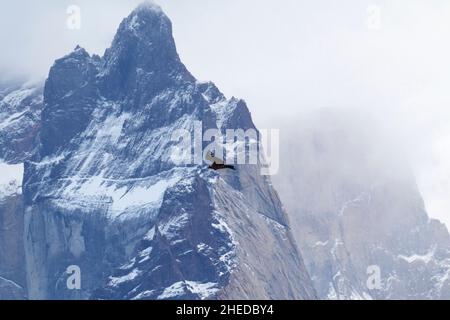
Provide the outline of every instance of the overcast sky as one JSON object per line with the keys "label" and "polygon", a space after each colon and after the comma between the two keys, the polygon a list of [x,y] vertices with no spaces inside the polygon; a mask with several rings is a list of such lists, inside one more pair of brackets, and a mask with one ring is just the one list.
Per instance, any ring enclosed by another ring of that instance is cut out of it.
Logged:
{"label": "overcast sky", "polygon": [[[199,80],[213,80],[226,95],[243,98],[247,101],[258,126],[264,128],[272,128],[274,116],[295,119],[307,110],[325,107],[356,108],[380,112],[395,138],[400,140],[413,166],[430,215],[440,218],[450,226],[450,124],[450,0],[372,0],[276,0],[159,0],[160,4],[172,20],[178,49],[182,60]],[[17,0],[1,4],[0,17],[2,24],[0,31],[0,78],[21,75],[45,77],[52,62],[70,51],[79,44],[92,53],[102,53],[109,45],[120,21],[141,1],[137,0]],[[81,30],[67,29],[67,7],[74,4],[81,8]]]}

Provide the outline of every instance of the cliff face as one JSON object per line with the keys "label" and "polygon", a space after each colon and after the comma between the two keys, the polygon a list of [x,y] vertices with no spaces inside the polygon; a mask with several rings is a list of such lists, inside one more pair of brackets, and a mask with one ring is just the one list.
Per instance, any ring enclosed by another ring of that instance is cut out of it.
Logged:
{"label": "cliff face", "polygon": [[[23,241],[23,199],[16,180],[11,180],[6,185],[11,192],[5,193],[5,184],[0,184],[0,300],[8,299],[23,299],[26,295]],[[4,171],[6,166],[0,166]]]}
{"label": "cliff face", "polygon": [[36,137],[40,123],[40,113],[42,105],[42,86],[38,84],[33,84],[1,83],[0,88],[0,299],[22,299],[26,297],[25,262],[23,240],[23,225],[24,210],[22,192],[23,162],[30,157],[36,147]]}
{"label": "cliff face", "polygon": [[10,84],[0,84],[0,158],[4,162],[15,164],[22,163],[31,156],[37,145],[36,138],[40,125],[40,115],[42,107],[42,84],[18,84],[14,83]]}
{"label": "cliff face", "polygon": [[[245,102],[233,98],[228,101],[212,83],[199,83],[187,70],[178,57],[172,35],[170,21],[160,8],[152,4],[139,5],[121,24],[112,44],[103,57],[91,56],[80,47],[54,63],[45,86],[41,128],[38,149],[32,159],[25,162],[24,188],[25,210],[25,251],[28,296],[32,299],[188,299],[236,298],[310,299],[315,297],[315,292],[289,229],[289,223],[280,201],[268,178],[260,175],[261,165],[238,165],[235,171],[210,171],[205,164],[179,164],[173,160],[173,149],[177,144],[172,138],[180,128],[193,134],[197,123],[201,123],[201,129],[255,129]],[[81,290],[70,290],[67,286],[67,268],[74,265],[81,269]]]}
{"label": "cliff face", "polygon": [[307,268],[312,278],[320,298],[326,299],[450,299],[450,282],[448,277],[450,270],[450,237],[445,226],[438,221],[428,217],[423,201],[407,162],[397,147],[393,146],[389,136],[383,135],[378,126],[365,116],[354,113],[326,110],[295,124],[302,128],[284,135],[282,142],[282,167],[280,176],[274,180],[292,221],[292,229],[304,256]]}

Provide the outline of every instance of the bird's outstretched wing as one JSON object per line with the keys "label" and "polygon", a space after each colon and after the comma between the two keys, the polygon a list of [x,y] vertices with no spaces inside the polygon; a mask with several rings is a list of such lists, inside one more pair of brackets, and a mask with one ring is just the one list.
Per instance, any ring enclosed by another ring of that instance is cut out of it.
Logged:
{"label": "bird's outstretched wing", "polygon": [[209,166],[209,168],[216,171],[219,170],[227,169],[236,170],[235,166],[231,165],[219,164],[213,163],[213,164]]}
{"label": "bird's outstretched wing", "polygon": [[205,157],[206,159],[207,160],[211,162],[211,164],[209,167],[210,169],[218,171],[216,170],[219,170],[228,169],[235,170],[235,166],[225,164],[224,161],[216,157],[215,157],[213,153],[209,151],[206,155]]}

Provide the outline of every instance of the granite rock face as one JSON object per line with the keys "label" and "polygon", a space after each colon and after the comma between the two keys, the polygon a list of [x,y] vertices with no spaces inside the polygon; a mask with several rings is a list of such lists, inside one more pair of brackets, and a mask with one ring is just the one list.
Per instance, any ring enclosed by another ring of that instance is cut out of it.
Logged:
{"label": "granite rock face", "polygon": [[22,163],[32,155],[37,145],[36,139],[40,126],[40,115],[42,107],[42,97],[43,85],[39,83],[30,83],[20,84],[14,83],[8,83],[0,84],[0,159],[4,162],[15,164]]}
{"label": "granite rock face", "polygon": [[36,138],[40,125],[40,114],[42,107],[42,84],[21,83],[15,80],[13,83],[0,83],[0,299],[22,299],[26,297],[26,278],[24,248],[23,242],[24,218],[24,209],[22,191],[23,163],[26,159],[30,158],[37,146]]}
{"label": "granite rock face", "polygon": [[282,162],[280,174],[273,180],[290,215],[293,233],[303,254],[305,262],[320,299],[450,299],[450,237],[445,225],[428,217],[422,198],[408,164],[389,136],[383,135],[380,127],[365,116],[357,113],[324,110],[295,124],[301,129],[285,133],[282,140]]}
{"label": "granite rock face", "polygon": [[[5,184],[0,183],[0,300],[22,299],[26,296],[25,287],[26,282],[24,249],[23,248],[23,199],[16,180],[7,181],[8,193],[5,193]],[[4,170],[5,166],[0,166]]]}

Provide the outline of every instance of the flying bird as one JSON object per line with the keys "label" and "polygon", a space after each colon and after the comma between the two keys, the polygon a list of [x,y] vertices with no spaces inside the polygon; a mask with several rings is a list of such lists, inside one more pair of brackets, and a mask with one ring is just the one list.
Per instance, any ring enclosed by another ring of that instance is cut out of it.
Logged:
{"label": "flying bird", "polygon": [[235,166],[226,164],[220,159],[216,157],[215,157],[214,153],[208,151],[205,158],[212,163],[208,168],[216,171],[218,170],[227,169],[236,170],[235,167]]}

